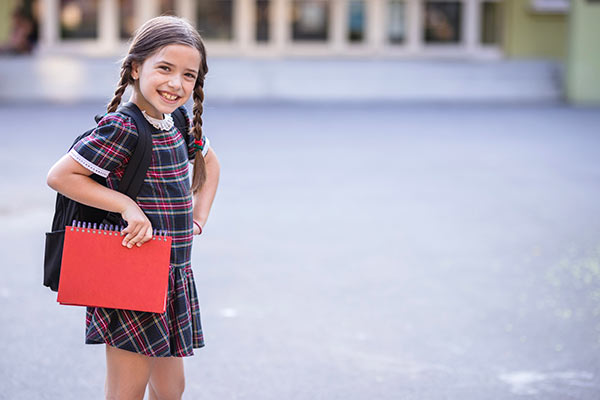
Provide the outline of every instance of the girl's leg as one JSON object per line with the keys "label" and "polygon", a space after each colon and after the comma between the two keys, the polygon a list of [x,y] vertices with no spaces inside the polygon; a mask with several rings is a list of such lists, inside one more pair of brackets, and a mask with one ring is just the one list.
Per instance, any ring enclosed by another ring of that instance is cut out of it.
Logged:
{"label": "girl's leg", "polygon": [[152,369],[148,386],[149,390],[149,400],[181,400],[185,386],[185,381],[183,359],[179,357],[163,357],[155,359]]}
{"label": "girl's leg", "polygon": [[107,369],[105,390],[107,400],[143,400],[146,386],[150,376],[153,363],[152,358],[136,353],[122,350],[106,344],[106,365]]}

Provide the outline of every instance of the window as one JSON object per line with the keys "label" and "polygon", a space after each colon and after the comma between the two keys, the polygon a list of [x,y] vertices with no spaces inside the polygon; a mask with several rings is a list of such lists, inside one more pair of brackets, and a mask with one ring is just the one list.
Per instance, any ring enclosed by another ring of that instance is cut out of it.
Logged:
{"label": "window", "polygon": [[350,0],[348,6],[348,40],[352,42],[360,42],[364,40],[365,22],[365,0]]}
{"label": "window", "polygon": [[270,27],[269,21],[270,21],[269,15],[270,9],[270,0],[256,0],[256,41],[261,42],[265,42],[269,41]]}
{"label": "window", "polygon": [[406,6],[404,1],[398,0],[390,0],[388,4],[388,39],[390,43],[399,44],[404,42],[406,35]]}
{"label": "window", "polygon": [[136,28],[135,1],[136,0],[119,0],[119,10],[120,12],[119,17],[119,21],[120,39],[127,39],[131,38]]}
{"label": "window", "polygon": [[233,4],[232,0],[198,0],[196,9],[197,11],[196,18],[198,30],[204,39],[229,40],[233,40]]}
{"label": "window", "polygon": [[480,39],[482,44],[489,45],[495,45],[499,44],[501,39],[502,11],[500,3],[496,1],[483,1],[481,4],[481,16]]}
{"label": "window", "polygon": [[60,0],[60,28],[61,38],[66,39],[83,39],[96,38],[98,34],[98,0]]}
{"label": "window", "polygon": [[426,43],[444,44],[445,43],[458,43],[461,39],[461,20],[462,4],[458,1],[425,1],[425,16],[424,35]]}
{"label": "window", "polygon": [[328,39],[329,17],[329,1],[325,0],[293,0],[292,7],[292,40],[325,41]]}
{"label": "window", "polygon": [[529,1],[531,9],[535,12],[544,13],[551,13],[564,14],[568,12],[570,7],[570,0],[531,0]]}

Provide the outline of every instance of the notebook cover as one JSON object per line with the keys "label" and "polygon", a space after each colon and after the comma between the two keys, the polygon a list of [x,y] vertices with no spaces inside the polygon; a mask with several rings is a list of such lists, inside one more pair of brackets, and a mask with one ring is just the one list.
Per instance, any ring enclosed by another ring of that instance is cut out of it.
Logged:
{"label": "notebook cover", "polygon": [[66,226],[57,302],[63,304],[112,308],[161,313],[165,312],[167,294],[171,244],[172,238],[168,236],[155,235],[152,240],[145,243],[140,247],[135,246],[130,249],[121,244],[123,238],[119,232]]}

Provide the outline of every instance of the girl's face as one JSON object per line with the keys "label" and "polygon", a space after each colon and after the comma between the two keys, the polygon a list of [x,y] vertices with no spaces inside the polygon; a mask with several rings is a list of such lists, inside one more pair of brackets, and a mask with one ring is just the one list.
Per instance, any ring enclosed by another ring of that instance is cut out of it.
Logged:
{"label": "girl's face", "polygon": [[132,76],[136,81],[132,97],[132,101],[149,115],[155,118],[162,119],[164,114],[169,114],[188,100],[193,92],[200,64],[200,53],[196,48],[180,44],[175,44],[162,47],[150,56],[141,64],[134,63],[132,69]]}

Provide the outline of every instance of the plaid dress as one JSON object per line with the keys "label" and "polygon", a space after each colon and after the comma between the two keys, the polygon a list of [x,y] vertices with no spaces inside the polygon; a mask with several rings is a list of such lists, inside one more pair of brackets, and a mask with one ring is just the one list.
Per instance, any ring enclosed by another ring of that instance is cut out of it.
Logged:
{"label": "plaid dress", "polygon": [[[152,160],[147,174],[136,201],[152,223],[153,228],[164,230],[172,237],[168,293],[166,312],[162,314],[95,307],[88,307],[86,315],[86,344],[106,343],[118,348],[154,357],[174,356],[181,357],[193,355],[193,348],[204,347],[197,294],[191,266],[192,235],[193,231],[192,213],[193,209],[189,178],[189,162],[195,155],[192,137],[190,143],[185,143],[184,137],[174,125],[169,131],[161,131],[151,126],[152,138]],[[119,113],[109,113],[102,119],[93,133],[79,141],[68,154],[89,170],[106,178],[109,188],[117,189],[127,163],[133,152],[138,137],[135,123],[126,115]],[[205,141],[203,156],[208,150],[208,141]],[[189,119],[186,114],[186,121],[189,126]]]}

